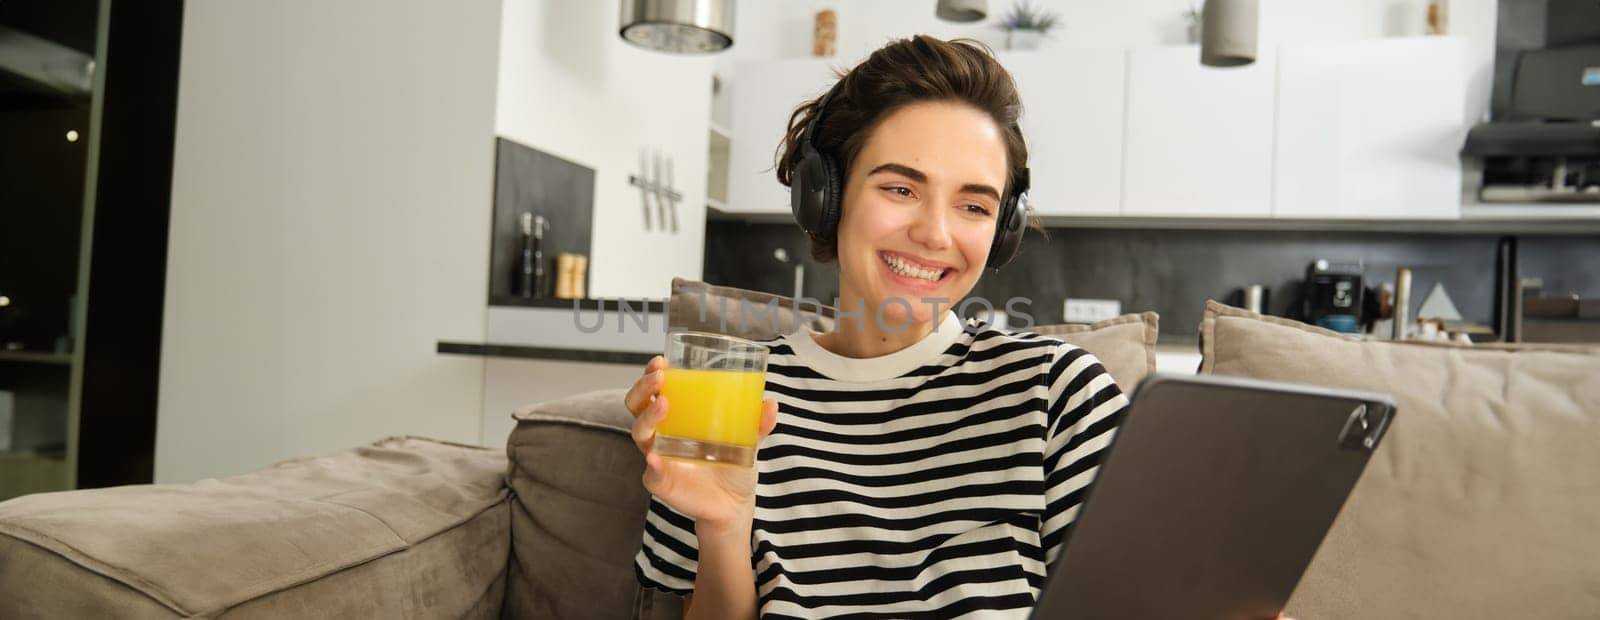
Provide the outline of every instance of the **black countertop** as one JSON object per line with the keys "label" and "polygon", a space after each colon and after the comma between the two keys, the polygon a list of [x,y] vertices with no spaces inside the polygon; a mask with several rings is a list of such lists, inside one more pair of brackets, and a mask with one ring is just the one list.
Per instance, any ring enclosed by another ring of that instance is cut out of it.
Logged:
{"label": "black countertop", "polygon": [[563,299],[551,297],[533,298],[505,295],[490,295],[488,305],[493,306],[543,308],[560,309],[571,309],[575,306],[582,310],[598,310],[603,303],[605,308],[614,310],[618,308],[620,302],[627,302],[632,310],[643,308],[646,312],[664,312],[666,308],[665,301],[641,299],[594,299],[590,298],[576,299]]}
{"label": "black countertop", "polygon": [[438,341],[436,352],[442,354],[448,354],[527,359],[553,360],[597,363],[645,365],[657,353],[547,347],[531,346],[527,345]]}

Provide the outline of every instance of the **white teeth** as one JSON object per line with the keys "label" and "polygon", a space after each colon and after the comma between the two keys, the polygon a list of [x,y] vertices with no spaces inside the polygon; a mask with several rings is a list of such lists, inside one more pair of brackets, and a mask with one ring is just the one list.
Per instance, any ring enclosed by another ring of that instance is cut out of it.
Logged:
{"label": "white teeth", "polygon": [[943,269],[926,269],[915,267],[893,255],[883,254],[884,260],[895,274],[933,281],[937,281],[943,274]]}

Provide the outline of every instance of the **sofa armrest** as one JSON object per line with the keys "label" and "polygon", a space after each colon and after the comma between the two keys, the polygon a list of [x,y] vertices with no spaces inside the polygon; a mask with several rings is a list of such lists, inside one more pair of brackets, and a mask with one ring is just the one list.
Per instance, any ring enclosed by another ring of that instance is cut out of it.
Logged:
{"label": "sofa armrest", "polygon": [[0,503],[0,617],[354,616],[365,617],[413,616],[421,610],[451,616],[497,617],[503,600],[504,573],[509,552],[509,491],[504,483],[505,459],[495,450],[415,438],[393,438],[330,456],[291,460],[254,473],[181,485],[146,485],[31,495]]}
{"label": "sofa armrest", "polygon": [[515,413],[517,424],[507,444],[512,466],[508,478],[515,495],[512,524],[513,549],[505,611],[509,617],[565,618],[569,617],[644,618],[652,619],[681,617],[681,604],[675,598],[640,590],[632,562],[639,549],[649,497],[642,484],[643,460],[629,434],[632,417],[623,404],[624,389],[593,392],[529,406]]}

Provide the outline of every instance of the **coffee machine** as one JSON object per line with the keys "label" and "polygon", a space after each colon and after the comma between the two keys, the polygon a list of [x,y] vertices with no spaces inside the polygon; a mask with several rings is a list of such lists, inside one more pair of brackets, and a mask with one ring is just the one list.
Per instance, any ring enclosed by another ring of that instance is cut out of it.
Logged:
{"label": "coffee machine", "polygon": [[1308,264],[1304,282],[1302,314],[1306,322],[1343,333],[1359,333],[1361,328],[1361,318],[1363,307],[1363,265],[1358,261],[1335,261],[1320,259]]}

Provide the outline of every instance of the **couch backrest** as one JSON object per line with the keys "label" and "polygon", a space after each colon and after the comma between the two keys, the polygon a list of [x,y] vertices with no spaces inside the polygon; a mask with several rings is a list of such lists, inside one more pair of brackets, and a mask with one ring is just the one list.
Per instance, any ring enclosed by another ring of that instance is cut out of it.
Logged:
{"label": "couch backrest", "polygon": [[[726,334],[759,341],[794,332],[802,327],[825,332],[832,328],[836,310],[831,306],[806,303],[797,308],[795,300],[790,297],[674,277],[668,307],[669,325],[691,330]],[[1091,324],[1034,325],[1029,331],[1054,337],[1087,350],[1098,358],[1125,392],[1131,393],[1136,384],[1156,369],[1155,349],[1157,342],[1159,316],[1153,312],[1124,315]]]}
{"label": "couch backrest", "polygon": [[632,418],[623,403],[624,388],[618,388],[529,406],[515,413],[518,423],[510,437],[507,450],[511,463],[507,478],[515,496],[512,514],[512,554],[506,591],[505,618],[626,618],[633,615],[639,589],[632,562],[640,544],[648,496],[641,482],[644,463],[629,434]]}
{"label": "couch backrest", "polygon": [[1159,316],[1153,312],[1125,315],[1090,324],[1047,325],[1035,327],[1032,331],[1059,339],[1082,348],[1098,358],[1123,391],[1131,394],[1135,386],[1144,378],[1156,370],[1156,350]]}
{"label": "couch backrest", "polygon": [[317,616],[326,617],[401,617],[425,609],[434,616],[499,617],[509,545],[509,497],[502,475],[507,463],[498,450],[413,437],[398,437],[329,455],[293,459],[247,474],[186,484],[138,485],[30,495],[0,503],[0,618],[261,618]]}
{"label": "couch backrest", "polygon": [[1434,618],[1595,617],[1600,607],[1600,355],[1532,350],[1509,351],[1362,341],[1292,321],[1261,316],[1211,302],[1202,324],[1203,372],[1392,393],[1400,408],[1394,423],[1297,588],[1287,611],[1300,618]]}

